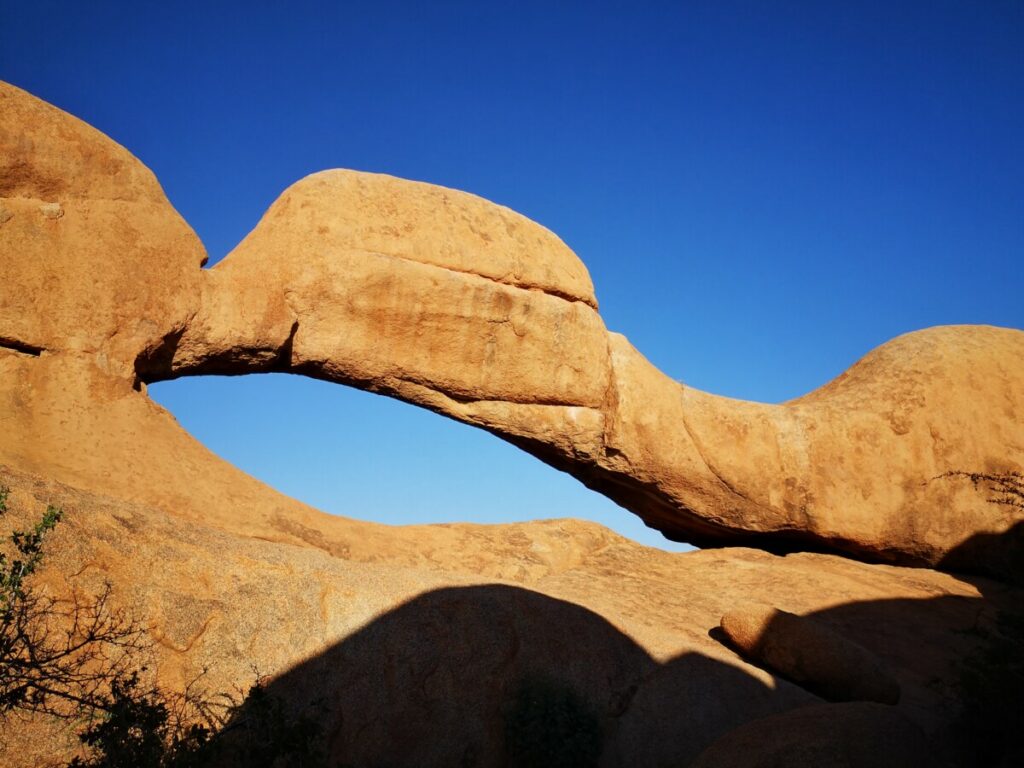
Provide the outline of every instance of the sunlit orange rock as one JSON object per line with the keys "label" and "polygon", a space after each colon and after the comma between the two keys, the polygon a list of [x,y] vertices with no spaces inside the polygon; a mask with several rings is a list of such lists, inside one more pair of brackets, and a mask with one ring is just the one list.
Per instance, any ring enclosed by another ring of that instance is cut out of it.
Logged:
{"label": "sunlit orange rock", "polygon": [[[0,380],[1,419],[13,438],[0,449],[0,459],[25,461],[34,450],[47,462],[61,444],[61,480],[95,483],[100,467],[164,463],[169,443],[144,438],[145,433],[178,431],[144,396],[145,383],[182,375],[288,370],[391,395],[494,432],[615,500],[670,537],[703,545],[750,544],[782,551],[809,548],[904,564],[935,565],[974,536],[1001,534],[1022,518],[1020,510],[994,505],[953,472],[1005,472],[1024,468],[1024,332],[988,327],[943,327],[902,336],[868,355],[835,381],[789,404],[764,405],[711,396],[665,377],[621,336],[605,330],[585,266],[555,235],[513,212],[465,193],[368,173],[329,171],[308,177],[286,191],[249,236],[222,263],[205,272],[203,246],[166,200],[155,178],[128,152],[85,124],[6,84],[2,98],[0,196],[5,219],[0,230],[0,333],[8,371]],[[147,501],[162,501],[165,483],[146,483],[160,490],[130,492]],[[985,570],[983,547],[956,566]]]}
{"label": "sunlit orange rock", "polygon": [[[783,406],[739,402],[702,393],[663,375],[620,335],[605,330],[585,267],[556,236],[511,211],[463,193],[371,174],[334,170],[303,179],[283,194],[252,233],[221,264],[204,272],[204,248],[141,163],[98,131],[10,85],[0,85],[0,483],[11,485],[23,522],[51,502],[67,511],[49,555],[48,589],[91,588],[110,580],[120,601],[146,616],[164,682],[177,686],[209,666],[213,690],[250,683],[252,664],[275,675],[276,690],[296,700],[327,691],[332,758],[419,765],[496,764],[511,694],[524,680],[541,675],[579,692],[602,723],[604,765],[686,765],[717,738],[746,722],[819,701],[812,693],[743,660],[713,636],[721,616],[739,603],[758,599],[818,621],[882,658],[903,690],[898,709],[934,740],[946,739],[956,703],[957,663],[979,647],[978,625],[1020,597],[999,583],[808,553],[783,556],[734,547],[674,555],[643,548],[590,523],[557,521],[501,526],[384,526],[329,516],[274,491],[208,452],[145,394],[147,383],[190,374],[291,371],[391,395],[491,431],[606,494],[670,536],[708,545],[746,544],[773,550],[811,549],[909,565],[949,565],[978,571],[1015,560],[1002,549],[1022,523],[1019,509],[991,503],[955,471],[1004,473],[1024,467],[1024,332],[986,327],[945,327],[906,335],[874,351],[833,383]],[[40,765],[69,744],[35,736],[38,722],[1,735],[0,764]]]}

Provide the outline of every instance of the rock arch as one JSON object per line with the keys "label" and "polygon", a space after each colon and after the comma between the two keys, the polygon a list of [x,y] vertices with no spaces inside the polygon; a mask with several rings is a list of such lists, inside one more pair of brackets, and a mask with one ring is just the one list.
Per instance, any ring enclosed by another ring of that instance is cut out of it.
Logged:
{"label": "rock arch", "polygon": [[[204,271],[205,253],[193,232],[168,203],[154,176],[125,149],[78,120],[10,85],[0,87],[0,425],[17,443],[0,447],[0,461],[23,466],[63,448],[68,481],[89,476],[100,456],[138,467],[140,483],[167,484],[158,460],[137,458],[151,429],[173,433],[177,425],[145,397],[144,384],[190,374],[290,371],[393,396],[491,431],[608,496],[672,538],[703,545],[746,544],[779,550],[816,549],[902,564],[933,565],[974,533],[1003,533],[1020,518],[943,474],[952,471],[1019,471],[1024,465],[1024,332],[988,327],[940,327],[903,336],[874,351],[833,382],[786,405],[764,405],[716,397],[667,378],[602,321],[584,264],[551,232],[505,208],[465,193],[373,174],[331,170],[302,179],[278,198],[251,234],[219,265]],[[184,435],[174,459],[197,473],[208,472]],[[197,489],[179,494],[197,504]]]}

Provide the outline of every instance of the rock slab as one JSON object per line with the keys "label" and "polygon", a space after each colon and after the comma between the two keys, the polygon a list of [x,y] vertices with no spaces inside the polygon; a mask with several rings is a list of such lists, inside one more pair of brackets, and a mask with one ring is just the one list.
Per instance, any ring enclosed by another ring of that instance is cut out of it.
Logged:
{"label": "rock slab", "polygon": [[749,604],[733,610],[723,616],[720,627],[730,642],[746,656],[831,702],[864,701],[895,705],[900,699],[900,686],[876,656],[860,645],[814,620],[764,605]]}

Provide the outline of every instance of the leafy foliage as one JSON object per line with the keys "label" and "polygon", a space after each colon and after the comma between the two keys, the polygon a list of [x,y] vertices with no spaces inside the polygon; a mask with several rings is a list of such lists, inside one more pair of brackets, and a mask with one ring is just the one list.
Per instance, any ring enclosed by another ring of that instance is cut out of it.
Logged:
{"label": "leafy foliage", "polygon": [[[61,518],[61,511],[49,505],[42,518],[30,532],[14,531],[11,535],[11,541],[17,554],[8,567],[8,555],[0,551],[0,607],[6,613],[13,610],[18,600],[25,597],[24,582],[27,577],[34,573],[42,558],[42,546],[45,536],[54,529]],[[7,504],[10,490],[5,487],[0,487],[0,515],[6,514],[8,510]]]}
{"label": "leafy foliage", "polygon": [[90,757],[73,759],[68,768],[205,768],[215,766],[241,766],[255,768],[326,768],[327,761],[322,749],[322,729],[318,721],[307,713],[296,715],[289,712],[282,699],[268,693],[263,680],[259,676],[243,699],[225,708],[220,716],[211,716],[211,697],[186,692],[177,695],[141,685],[138,674],[134,673],[113,682],[101,717],[80,734],[79,739],[89,748]]}

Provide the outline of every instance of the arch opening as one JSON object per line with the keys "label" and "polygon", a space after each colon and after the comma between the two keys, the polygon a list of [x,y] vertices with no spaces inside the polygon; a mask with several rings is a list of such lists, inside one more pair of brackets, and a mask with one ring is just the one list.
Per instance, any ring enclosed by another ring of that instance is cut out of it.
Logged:
{"label": "arch opening", "polygon": [[149,397],[171,412],[189,433],[216,454],[279,491],[331,514],[393,525],[465,522],[487,524],[570,517],[598,523],[637,543],[673,552],[691,551],[692,546],[670,540],[615,503],[492,434],[392,398],[307,377],[280,373],[240,376],[190,376],[149,385]]}

